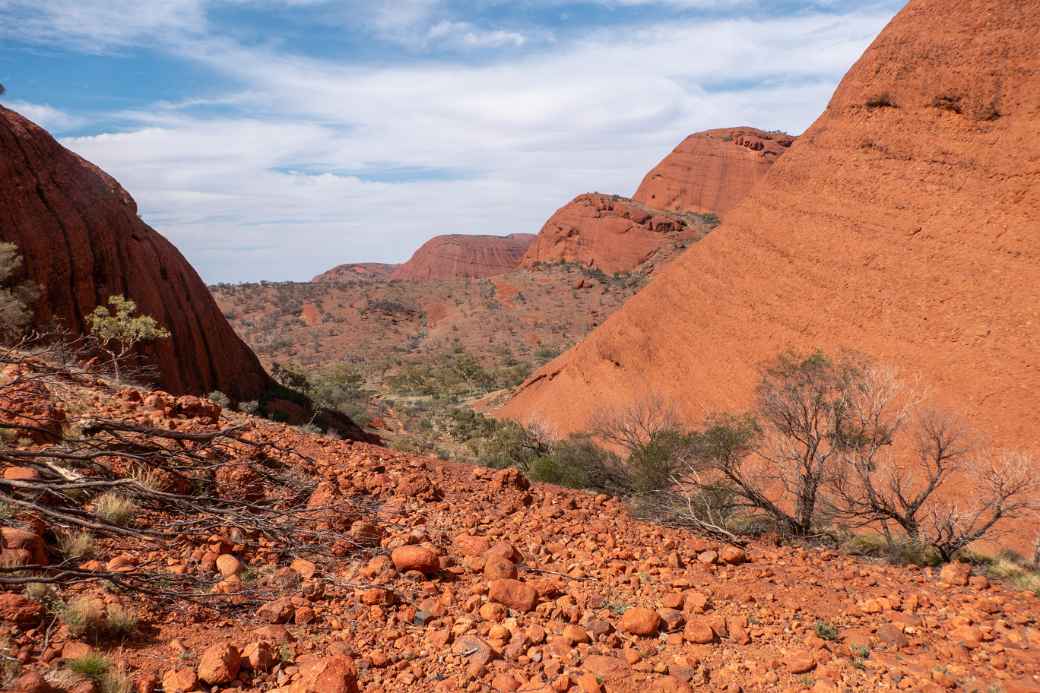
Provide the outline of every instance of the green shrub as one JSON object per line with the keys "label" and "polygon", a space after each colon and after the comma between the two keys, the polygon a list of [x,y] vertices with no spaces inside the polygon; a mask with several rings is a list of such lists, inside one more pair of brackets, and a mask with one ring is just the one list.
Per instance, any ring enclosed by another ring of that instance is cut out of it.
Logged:
{"label": "green shrub", "polygon": [[86,677],[96,682],[100,682],[105,675],[109,670],[111,665],[105,657],[97,653],[89,653],[80,657],[68,661],[66,665],[71,671]]}
{"label": "green shrub", "polygon": [[22,268],[22,259],[15,245],[10,243],[0,243],[0,341],[14,341],[24,333],[32,318],[31,305],[38,293],[29,283],[20,283],[15,280]]}
{"label": "green shrub", "polygon": [[218,405],[223,409],[227,409],[230,408],[231,402],[230,398],[222,392],[218,390],[212,392],[208,395],[208,399]]}
{"label": "green shrub", "polygon": [[824,621],[817,621],[814,628],[816,635],[822,639],[828,641],[835,641],[838,637],[838,629],[834,626]]}
{"label": "green shrub", "polygon": [[528,474],[531,479],[568,487],[596,490],[617,495],[622,494],[630,490],[629,480],[617,456],[600,448],[587,438],[581,437],[574,437],[554,444],[547,453],[536,457],[531,463]]}
{"label": "green shrub", "polygon": [[682,468],[690,442],[688,437],[678,431],[668,429],[653,432],[648,441],[637,446],[632,450],[625,465],[628,478],[628,485],[635,493],[649,493],[666,490],[673,485],[675,477]]}

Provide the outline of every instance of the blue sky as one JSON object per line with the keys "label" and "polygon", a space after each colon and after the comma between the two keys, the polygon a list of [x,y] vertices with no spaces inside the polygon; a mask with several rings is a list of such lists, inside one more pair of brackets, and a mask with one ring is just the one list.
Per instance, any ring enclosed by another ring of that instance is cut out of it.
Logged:
{"label": "blue sky", "polygon": [[594,191],[631,195],[644,173],[691,131],[742,124],[801,133],[822,110],[841,77],[903,2],[695,0],[397,0],[0,0],[0,81],[9,89],[2,102],[49,128],[64,144],[113,173],[138,200],[143,218],[175,242],[208,281],[303,280],[343,261],[401,261],[433,234],[536,232],[552,212],[579,193]]}

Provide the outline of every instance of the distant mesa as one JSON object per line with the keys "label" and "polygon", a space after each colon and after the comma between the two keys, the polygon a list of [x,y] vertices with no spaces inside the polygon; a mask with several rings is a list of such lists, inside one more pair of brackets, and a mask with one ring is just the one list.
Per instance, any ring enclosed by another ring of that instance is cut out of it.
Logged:
{"label": "distant mesa", "polygon": [[330,283],[356,281],[374,281],[388,279],[399,266],[395,264],[373,263],[352,263],[338,266],[314,277],[310,282],[317,283]]}
{"label": "distant mesa", "polygon": [[690,135],[645,177],[634,196],[634,200],[651,208],[681,212],[715,213],[723,217],[744,199],[795,141],[796,137],[780,132],[768,132],[748,127],[715,129]]}
{"label": "distant mesa", "polygon": [[1040,378],[1037,356],[1040,351],[1040,186],[1036,165],[1040,158],[1040,53],[1037,49],[1040,4],[1019,2],[951,3],[946,0],[912,0],[881,34],[843,80],[822,116],[774,165],[755,148],[739,154],[762,162],[747,171],[764,177],[742,203],[727,209],[728,192],[684,195],[662,175],[636,197],[666,206],[715,208],[722,214],[722,226],[683,254],[576,347],[532,375],[502,413],[526,421],[549,421],[560,435],[587,429],[598,412],[655,395],[675,402],[688,422],[699,423],[707,413],[744,408],[752,399],[759,365],[786,349],[861,352],[921,380],[938,406],[958,411],[985,438],[1003,446],[1036,450],[1040,436],[1036,407]]}
{"label": "distant mesa", "polygon": [[535,239],[535,235],[518,233],[504,236],[482,235],[447,235],[437,236],[424,243],[407,262],[395,269],[390,278],[406,280],[481,278],[506,273],[516,268],[528,247]]}
{"label": "distant mesa", "polygon": [[545,225],[522,259],[520,266],[530,268],[543,263],[572,262],[595,268],[609,274],[631,272],[648,262],[664,247],[673,246],[702,237],[713,225],[703,217],[651,209],[631,199],[596,193],[580,195],[555,213]]}
{"label": "distant mesa", "polygon": [[374,280],[445,280],[488,277],[506,273],[517,268],[526,250],[536,237],[532,234],[517,233],[504,236],[459,234],[437,236],[424,243],[407,262],[400,265],[373,263],[358,263],[341,265],[315,277],[312,282],[338,282]]}

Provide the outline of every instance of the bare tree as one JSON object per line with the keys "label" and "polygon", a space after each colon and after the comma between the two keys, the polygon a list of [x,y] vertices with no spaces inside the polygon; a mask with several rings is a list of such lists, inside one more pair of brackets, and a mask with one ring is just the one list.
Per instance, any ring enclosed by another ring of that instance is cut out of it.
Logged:
{"label": "bare tree", "polygon": [[1005,530],[1007,521],[1035,515],[1040,508],[1037,499],[1040,489],[1036,474],[1036,462],[1024,452],[1005,452],[971,460],[965,470],[965,487],[971,489],[971,494],[963,495],[935,496],[925,507],[926,516],[921,533],[928,545],[934,547],[946,562],[951,560],[957,552],[982,538],[1000,533]]}
{"label": "bare tree", "polygon": [[918,418],[916,451],[905,459],[889,457],[881,459],[875,450],[863,455],[846,455],[831,481],[834,508],[838,515],[858,526],[876,525],[887,528],[888,523],[896,523],[912,543],[921,542],[922,523],[932,498],[954,477],[961,472],[968,461],[970,448],[965,429],[950,416],[930,410]]}
{"label": "bare tree", "polygon": [[651,440],[655,434],[668,430],[678,430],[680,418],[673,403],[660,395],[649,395],[618,411],[600,411],[594,419],[590,428],[594,435],[609,444],[625,450],[630,453]]}
{"label": "bare tree", "polygon": [[[757,392],[756,414],[763,431],[762,440],[754,454],[761,459],[761,478],[751,479],[743,475],[732,475],[748,500],[778,519],[794,534],[807,535],[813,532],[825,487],[844,456],[872,459],[891,444],[903,421],[903,414],[894,407],[895,389],[860,356],[844,355],[834,361],[819,352],[806,357],[786,352],[764,368]],[[777,495],[775,502],[766,498],[767,488]]]}

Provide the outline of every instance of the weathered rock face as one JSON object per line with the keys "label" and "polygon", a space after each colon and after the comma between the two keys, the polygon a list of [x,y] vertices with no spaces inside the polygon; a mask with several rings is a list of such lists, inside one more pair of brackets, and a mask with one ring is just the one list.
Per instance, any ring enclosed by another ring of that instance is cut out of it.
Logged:
{"label": "weathered rock face", "polygon": [[400,266],[391,274],[391,278],[409,280],[469,278],[486,277],[504,273],[516,268],[528,247],[535,238],[533,234],[512,234],[505,236],[470,235],[446,235],[434,237],[419,248],[409,261]]}
{"label": "weathered rock face", "polygon": [[387,279],[400,266],[395,264],[373,263],[351,263],[337,266],[313,278],[310,282],[317,283],[341,283],[355,281],[362,281]]}
{"label": "weathered rock face", "polygon": [[556,212],[545,225],[522,259],[521,267],[533,267],[539,263],[576,262],[610,273],[631,271],[650,260],[658,250],[669,244],[676,244],[703,236],[706,229],[703,221],[686,215],[651,209],[630,199],[595,193],[580,196]]}
{"label": "weathered rock face", "polygon": [[758,364],[786,348],[860,351],[921,378],[940,405],[953,408],[998,445],[1035,448],[1040,437],[1035,407],[1040,384],[1040,273],[1040,98],[1039,5],[1010,2],[912,0],[845,77],[825,113],[780,160],[744,203],[731,211],[720,228],[673,263],[582,343],[535,374],[503,411],[507,416],[550,423],[561,434],[585,428],[596,410],[630,402],[652,392],[674,400],[688,419],[697,423],[708,412],[750,404]]}
{"label": "weathered rock face", "polygon": [[634,196],[635,200],[649,207],[676,211],[709,212],[724,215],[744,199],[763,178],[777,160],[794,143],[795,137],[782,133],[772,133],[746,127],[711,130],[691,135],[646,176]]}
{"label": "weathered rock face", "polygon": [[0,107],[0,241],[15,242],[24,258],[28,278],[43,289],[35,308],[35,326],[44,328],[57,320],[70,329],[81,332],[86,329],[85,316],[115,293],[134,299],[142,312],[153,316],[172,332],[172,338],[142,347],[142,353],[159,368],[162,387],[174,393],[208,393],[218,389],[239,400],[257,399],[271,382],[253,352],[236,336],[198,275],[172,244],[138,218],[135,201],[113,178],[58,144],[47,132],[13,111]]}

